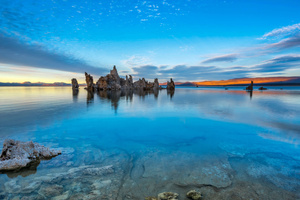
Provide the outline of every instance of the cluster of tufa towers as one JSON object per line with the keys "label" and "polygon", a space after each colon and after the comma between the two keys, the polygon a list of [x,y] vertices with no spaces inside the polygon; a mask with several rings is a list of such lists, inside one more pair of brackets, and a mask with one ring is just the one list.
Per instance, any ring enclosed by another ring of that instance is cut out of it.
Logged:
{"label": "cluster of tufa towers", "polygon": [[[131,75],[129,75],[129,78],[126,74],[126,78],[120,78],[117,71],[116,66],[114,66],[110,73],[105,76],[101,76],[96,83],[97,84],[94,84],[93,77],[89,74],[85,72],[85,78],[87,87],[85,88],[89,91],[102,90],[137,90],[135,89],[142,90],[157,90],[164,89],[160,86],[157,78],[154,79],[154,82],[149,82],[144,79],[145,78],[140,79],[137,81],[133,82],[133,79]],[[171,79],[167,83],[167,87],[166,89],[171,90],[175,90],[175,84],[171,77]],[[75,78],[74,78],[70,81],[72,81],[72,88],[76,90],[77,89],[79,88],[79,84]]]}

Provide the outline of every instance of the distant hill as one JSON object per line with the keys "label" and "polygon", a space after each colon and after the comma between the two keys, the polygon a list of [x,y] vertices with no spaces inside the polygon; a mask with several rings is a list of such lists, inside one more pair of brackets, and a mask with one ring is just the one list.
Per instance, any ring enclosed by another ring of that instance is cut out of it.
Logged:
{"label": "distant hill", "polygon": [[0,86],[71,86],[71,84],[68,84],[63,82],[47,83],[40,82],[34,83],[29,82],[17,83],[6,83],[0,82]]}
{"label": "distant hill", "polygon": [[[212,81],[192,82],[175,82],[175,85],[180,86],[244,86],[248,85],[253,81],[255,86],[291,86],[295,85],[296,86],[300,86],[300,77],[298,76],[296,77],[268,77],[248,78],[239,78],[226,80]],[[166,85],[166,83],[162,83],[161,85]]]}

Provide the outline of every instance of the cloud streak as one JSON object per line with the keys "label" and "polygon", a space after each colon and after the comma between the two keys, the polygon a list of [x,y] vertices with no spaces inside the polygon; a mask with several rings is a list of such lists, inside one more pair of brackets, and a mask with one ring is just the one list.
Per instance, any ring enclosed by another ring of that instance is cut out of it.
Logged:
{"label": "cloud streak", "polygon": [[298,34],[293,36],[289,38],[284,39],[276,43],[273,43],[267,46],[267,48],[274,48],[279,50],[283,50],[296,47],[300,47],[300,33]]}
{"label": "cloud streak", "polygon": [[300,55],[283,55],[272,59],[266,60],[260,64],[255,65],[251,66],[236,66],[225,68],[214,66],[198,66],[178,65],[168,68],[162,68],[155,66],[150,65],[137,67],[132,68],[135,73],[135,77],[139,77],[156,78],[163,79],[172,77],[177,81],[183,81],[190,80],[194,81],[201,80],[208,80],[227,79],[245,77],[251,77],[254,73],[266,74],[266,75],[282,73],[286,70],[295,69],[299,66],[300,62]]}
{"label": "cloud streak", "polygon": [[65,55],[52,52],[46,50],[40,46],[36,45],[31,45],[25,44],[13,38],[4,36],[0,34],[0,63],[15,65],[20,66],[25,66],[41,68],[73,72],[84,73],[86,70],[90,73],[99,75],[102,73],[108,70],[104,68],[99,68],[88,64],[78,59]]}
{"label": "cloud streak", "polygon": [[213,57],[203,61],[201,62],[204,64],[218,62],[232,62],[236,60],[237,60],[238,56],[237,54],[227,54],[229,55],[225,55]]}
{"label": "cloud streak", "polygon": [[297,32],[299,32],[300,30],[300,23],[299,23],[297,24],[296,24],[280,28],[272,30],[272,31],[267,33],[262,36],[262,39],[266,39],[271,37],[275,37],[282,36],[290,34]]}

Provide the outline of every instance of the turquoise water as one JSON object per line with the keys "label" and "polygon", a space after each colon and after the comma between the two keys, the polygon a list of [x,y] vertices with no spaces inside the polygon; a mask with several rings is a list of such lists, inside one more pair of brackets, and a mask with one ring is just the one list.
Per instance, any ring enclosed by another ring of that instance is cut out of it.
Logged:
{"label": "turquoise water", "polygon": [[185,193],[192,188],[202,192],[204,199],[300,199],[300,181],[300,87],[273,87],[266,91],[255,91],[251,94],[238,87],[230,87],[228,91],[223,88],[177,88],[173,95],[162,89],[159,93],[131,92],[103,92],[92,94],[81,88],[77,94],[68,87],[0,87],[0,146],[8,138],[26,141],[32,140],[52,148],[62,149],[63,154],[50,160],[43,161],[37,166],[17,172],[0,174],[0,199],[120,199],[124,200],[135,199],[144,199],[149,196],[155,196],[161,192],[169,191],[179,193],[179,199],[185,199]]}

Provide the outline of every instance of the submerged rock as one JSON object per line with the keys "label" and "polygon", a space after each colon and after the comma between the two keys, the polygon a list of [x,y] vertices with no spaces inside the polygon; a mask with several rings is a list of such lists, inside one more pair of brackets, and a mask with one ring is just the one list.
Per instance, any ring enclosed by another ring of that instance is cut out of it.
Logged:
{"label": "submerged rock", "polygon": [[200,200],[202,197],[201,193],[196,191],[197,190],[192,190],[188,192],[186,193],[188,194],[186,194],[188,198],[195,200]]}
{"label": "submerged rock", "polygon": [[159,200],[155,197],[146,197],[145,200]]}
{"label": "submerged rock", "polygon": [[177,193],[169,192],[162,192],[164,193],[159,193],[158,196],[158,200],[177,200],[179,195]]}
{"label": "submerged rock", "polygon": [[267,90],[267,88],[261,87],[260,86],[259,90]]}
{"label": "submerged rock", "polygon": [[91,175],[102,175],[110,173],[113,173],[114,171],[114,170],[112,165],[107,166],[95,168],[88,168],[84,170],[83,171],[84,174]]}
{"label": "submerged rock", "polygon": [[55,196],[61,195],[63,191],[63,186],[55,184],[54,185],[46,186],[48,187],[43,187],[39,189],[38,193],[44,197],[48,197],[47,198]]}
{"label": "submerged rock", "polygon": [[79,87],[79,85],[76,78],[73,78],[71,81],[72,85],[72,89],[78,89]]}
{"label": "submerged rock", "polygon": [[49,159],[58,155],[61,154],[61,151],[50,149],[44,146],[37,143],[33,143],[32,141],[27,142],[23,142],[10,139],[8,139],[4,141],[2,152],[0,158],[0,171],[14,170],[18,170],[25,167],[29,167],[32,163],[39,161],[41,159]]}

